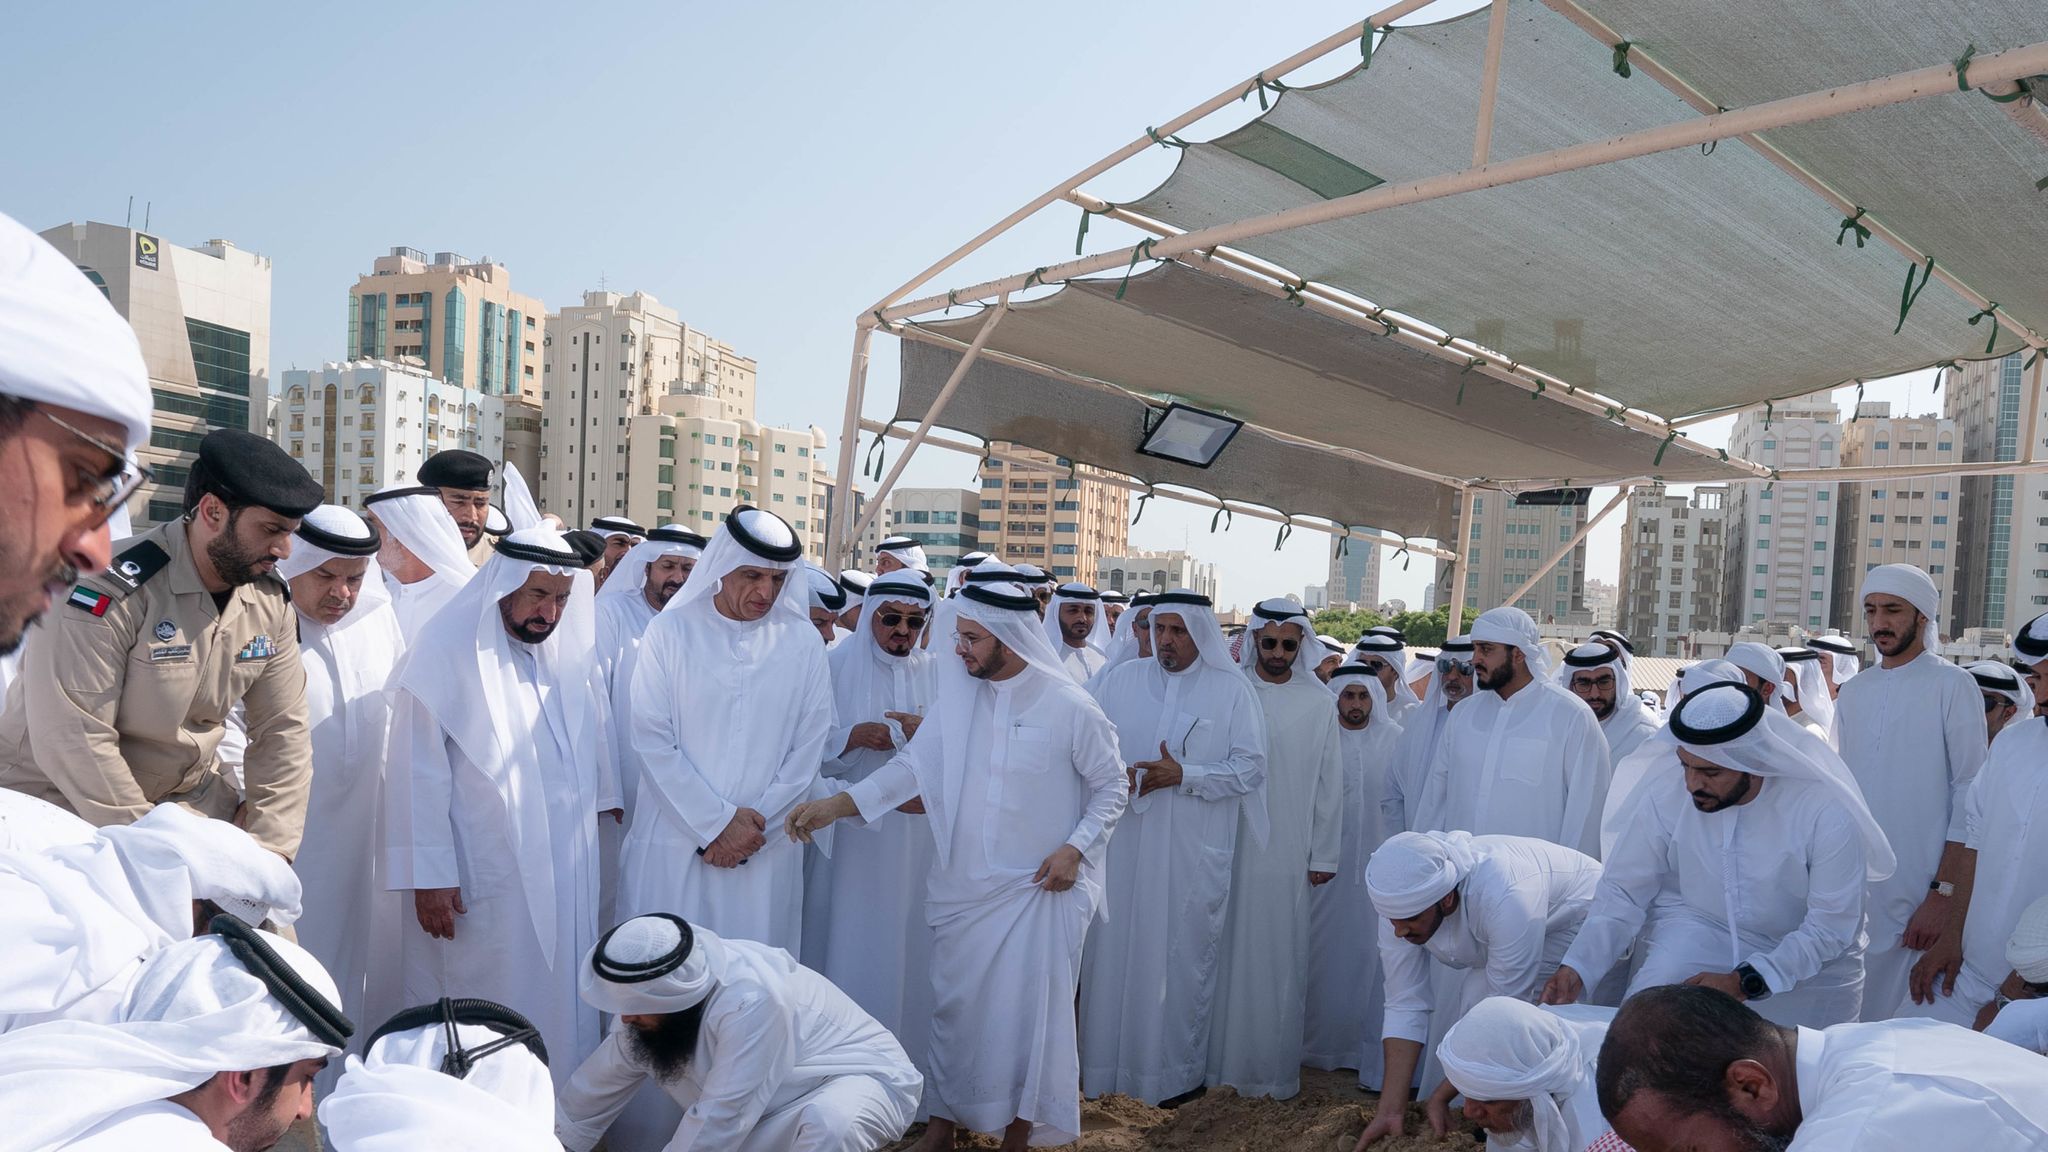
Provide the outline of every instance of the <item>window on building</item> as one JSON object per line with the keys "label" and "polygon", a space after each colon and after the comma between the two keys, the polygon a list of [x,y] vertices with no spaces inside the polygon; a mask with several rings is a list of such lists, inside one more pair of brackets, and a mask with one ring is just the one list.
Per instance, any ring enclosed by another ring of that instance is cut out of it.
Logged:
{"label": "window on building", "polygon": [[1827,544],[1826,540],[1817,540],[1813,542],[1813,550],[1817,552],[1825,551]]}
{"label": "window on building", "polygon": [[1758,524],[1769,524],[1773,522],[1773,518],[1772,514],[1760,514],[1757,519]]}

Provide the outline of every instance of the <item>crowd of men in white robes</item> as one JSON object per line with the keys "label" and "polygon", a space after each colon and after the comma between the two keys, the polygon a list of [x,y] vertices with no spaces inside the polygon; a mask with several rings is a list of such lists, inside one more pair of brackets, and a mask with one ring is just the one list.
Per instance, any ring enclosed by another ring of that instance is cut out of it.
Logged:
{"label": "crowd of men in white robes", "polygon": [[[1873,667],[1841,639],[1783,651],[1750,644],[1690,667],[1664,710],[1635,694],[1627,638],[1601,633],[1556,664],[1528,615],[1498,607],[1420,662],[1391,628],[1336,642],[1291,599],[1262,600],[1233,642],[1208,598],[1182,589],[1125,597],[976,554],[936,582],[914,539],[883,540],[874,573],[825,573],[773,513],[740,506],[702,534],[605,518],[575,531],[544,515],[509,467],[498,511],[472,476],[314,508],[263,561],[291,591],[314,765],[302,843],[290,861],[234,825],[168,803],[103,829],[18,792],[0,800],[0,1099],[11,1148],[261,1150],[315,1115],[333,1148],[875,1150],[923,1120],[929,1152],[979,1130],[1015,1149],[1079,1139],[1081,1099],[1115,1091],[1170,1107],[1213,1088],[1288,1098],[1304,1065],[1354,1070],[1383,1100],[1358,1144],[1401,1132],[1414,1095],[1441,1131],[1456,1099],[1500,1148],[2042,1146],[2048,1127],[2048,852],[2034,835],[2048,729],[2035,704],[2048,657],[2048,616],[2020,630],[2011,665],[1944,662],[1933,581],[1902,564],[1872,570],[1860,590]],[[0,594],[0,641],[14,647],[57,575],[108,564],[108,520],[148,426],[147,378],[124,323],[52,249],[0,219],[0,480],[43,497],[5,505]],[[426,461],[423,481],[477,463]]]}

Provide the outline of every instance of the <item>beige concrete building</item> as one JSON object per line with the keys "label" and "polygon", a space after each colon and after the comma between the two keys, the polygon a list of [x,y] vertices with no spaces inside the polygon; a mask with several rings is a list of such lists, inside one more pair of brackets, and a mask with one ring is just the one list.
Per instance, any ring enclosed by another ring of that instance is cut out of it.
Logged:
{"label": "beige concrete building", "polygon": [[[1953,547],[1953,609],[1944,629],[1952,636],[1972,627],[2012,632],[2048,609],[2048,477],[2038,475],[1963,477],[1955,486],[1957,536]],[[1967,462],[2017,461],[2032,438],[2037,459],[2048,459],[2048,405],[2043,405],[2038,427],[2025,430],[2025,395],[2031,373],[2024,369],[2024,353],[1995,360],[1970,362],[1943,373],[1944,415],[1954,423],[1960,446],[1960,459]]]}
{"label": "beige concrete building", "polygon": [[[1586,506],[1521,505],[1511,496],[1493,491],[1474,498],[1472,523],[1468,526],[1455,520],[1451,539],[1464,546],[1464,618],[1506,604],[1506,597],[1536,572],[1542,564],[1583,527],[1589,514]],[[1531,589],[1514,602],[1540,624],[1577,624],[1591,621],[1584,604],[1585,543],[1581,541]],[[1436,584],[1440,586],[1448,579],[1449,561],[1438,560]]]}
{"label": "beige concrete building", "polygon": [[1184,550],[1150,551],[1139,550],[1099,559],[1092,582],[1099,590],[1113,590],[1127,593],[1168,591],[1185,588],[1216,600],[1220,593],[1220,585],[1214,563],[1200,561]]}
{"label": "beige concrete building", "polygon": [[288,370],[280,374],[276,428],[270,435],[323,484],[331,501],[360,509],[364,497],[386,486],[413,484],[420,462],[437,451],[454,448],[478,452],[494,461],[505,459],[507,410],[518,401],[458,387],[433,378],[417,367],[384,361],[329,363],[317,370]]}
{"label": "beige concrete building", "polygon": [[963,555],[982,549],[980,518],[980,492],[970,488],[896,488],[889,495],[885,514],[876,518],[876,526],[888,522],[885,534],[909,536],[923,548],[934,579],[942,581]]}
{"label": "beige concrete building", "polygon": [[1368,610],[1376,608],[1380,601],[1381,567],[1381,546],[1376,542],[1332,536],[1328,574],[1320,606],[1303,603],[1313,611],[1321,607],[1355,605]]}
{"label": "beige concrete building", "polygon": [[[1861,606],[1857,596],[1864,573],[1882,564],[1905,563],[1924,569],[1936,584],[1943,606],[1953,602],[1960,482],[1956,477],[1927,476],[1838,485],[1834,584],[1828,624],[1850,635],[1861,635]],[[1841,462],[1844,467],[1950,464],[1960,459],[1955,421],[1939,416],[1892,417],[1889,402],[1866,402],[1858,406],[1857,418],[1843,426]],[[1952,622],[1944,621],[1948,633],[1959,631]]]}
{"label": "beige concrete building", "polygon": [[981,549],[1009,564],[1036,564],[1061,581],[1089,580],[1103,557],[1127,554],[1130,492],[1092,480],[1095,470],[1049,454],[998,441],[990,446],[998,452],[1045,462],[1052,470],[1007,465],[1000,459],[984,459],[980,471]]}
{"label": "beige concrete building", "polygon": [[736,505],[749,504],[772,511],[792,524],[812,561],[823,558],[826,533],[827,464],[822,456],[829,441],[821,428],[795,429],[765,427],[751,420],[731,421],[675,413],[687,398],[667,397],[660,413],[630,419],[626,458],[636,462],[630,470],[619,466],[626,493],[622,507],[611,510],[646,526],[674,521],[708,536]]}
{"label": "beige concrete building", "polygon": [[641,466],[659,469],[663,462],[631,456],[631,422],[643,417],[712,421],[721,427],[694,429],[722,439],[738,437],[726,427],[753,424],[757,365],[725,344],[683,324],[675,312],[647,293],[585,292],[583,302],[547,317],[542,372],[544,383],[540,404],[542,458],[534,488],[541,507],[580,525],[598,516],[627,514],[632,484],[657,484],[655,477],[636,475]]}
{"label": "beige concrete building", "polygon": [[540,346],[545,308],[538,299],[513,291],[508,269],[486,258],[473,261],[453,252],[426,253],[409,247],[397,247],[374,261],[371,274],[360,277],[348,295],[347,359],[380,359],[417,366],[448,384],[490,395],[516,395],[536,403],[540,401]]}
{"label": "beige concrete building", "polygon": [[1639,656],[1687,657],[1696,655],[1689,644],[1694,633],[1721,631],[1727,573],[1725,552],[1727,485],[1698,485],[1689,496],[1668,491],[1662,484],[1645,484],[1631,491],[1627,507],[1614,626],[1630,637]]}
{"label": "beige concrete building", "polygon": [[96,283],[135,330],[147,366],[155,402],[151,438],[138,457],[155,470],[155,478],[129,506],[137,531],[181,516],[183,489],[200,440],[210,430],[224,426],[266,433],[267,421],[262,396],[268,385],[270,352],[271,260],[217,239],[189,249],[123,226],[88,222],[61,225],[40,233]]}
{"label": "beige concrete building", "polygon": [[[1727,565],[1731,574],[1725,587],[1721,627],[1729,631],[1772,621],[1819,631],[1831,613],[1837,527],[1837,484],[1751,481],[1732,485],[1727,517]],[[1759,410],[1744,411],[1736,420],[1728,445],[1730,454],[1780,469],[1835,467],[1844,435],[1839,411],[1826,397],[1775,405],[1769,415]]]}

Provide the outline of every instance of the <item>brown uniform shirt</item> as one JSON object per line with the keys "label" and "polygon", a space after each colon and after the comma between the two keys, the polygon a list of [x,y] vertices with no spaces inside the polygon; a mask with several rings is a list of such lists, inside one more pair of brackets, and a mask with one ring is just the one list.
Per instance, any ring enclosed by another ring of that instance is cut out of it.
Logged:
{"label": "brown uniform shirt", "polygon": [[43,798],[101,826],[134,822],[160,801],[178,802],[222,819],[235,811],[237,796],[219,771],[216,753],[229,712],[238,701],[244,704],[248,742],[243,771],[246,828],[257,841],[289,859],[301,841],[312,770],[305,689],[295,617],[284,583],[271,575],[235,589],[222,609],[200,582],[182,520],[127,540],[108,571],[83,579],[29,635],[21,667],[0,713],[0,785]]}

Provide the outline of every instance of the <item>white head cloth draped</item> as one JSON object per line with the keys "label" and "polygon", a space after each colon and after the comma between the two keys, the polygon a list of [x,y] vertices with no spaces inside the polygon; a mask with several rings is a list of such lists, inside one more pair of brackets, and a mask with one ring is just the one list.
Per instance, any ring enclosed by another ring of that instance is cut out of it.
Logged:
{"label": "white head cloth draped", "polygon": [[[1629,819],[1640,786],[1652,770],[1673,769],[1677,742],[1670,732],[1668,725],[1658,730],[1615,764],[1603,810],[1602,825],[1602,857],[1610,855]],[[1667,717],[1685,696],[1714,684],[1745,684],[1742,670],[1725,660],[1716,658],[1702,661],[1682,669],[1682,677],[1674,680],[1666,710]]]}
{"label": "white head cloth draped", "polygon": [[[1432,677],[1422,700],[1423,706],[1421,715],[1433,717],[1448,711],[1449,705],[1443,690],[1445,675],[1437,671]],[[1447,638],[1437,654],[1436,661],[1451,660],[1469,665],[1473,656],[1472,641],[1469,633]]]}
{"label": "white head cloth draped", "polygon": [[1051,647],[1058,654],[1066,645],[1060,621],[1060,610],[1066,603],[1077,603],[1092,606],[1095,611],[1090,631],[1084,641],[1084,646],[1106,655],[1111,637],[1106,615],[1099,592],[1084,583],[1068,583],[1057,586],[1044,614],[1043,627]]}
{"label": "white head cloth draped", "polygon": [[1377,915],[1389,919],[1407,919],[1421,914],[1457,887],[1482,858],[1469,832],[1400,832],[1389,838],[1368,859],[1364,873],[1368,894]]}
{"label": "white head cloth draped", "polygon": [[365,500],[366,510],[376,516],[382,528],[435,573],[432,579],[457,587],[467,583],[477,570],[469,557],[460,532],[435,488],[403,487],[383,490]]}
{"label": "white head cloth draped", "polygon": [[1572,1098],[1592,1095],[1597,1052],[1583,1050],[1574,1028],[1554,1014],[1512,997],[1492,996],[1471,1008],[1445,1035],[1437,1052],[1447,1078],[1467,1098],[1488,1101],[1528,1101],[1531,1111],[1533,1152],[1581,1152],[1598,1132],[1585,1132]]}
{"label": "white head cloth draped", "polygon": [[825,610],[836,616],[844,612],[848,602],[848,595],[835,576],[820,566],[806,561],[803,566],[808,591],[807,610]]}
{"label": "white head cloth draped", "polygon": [[537,504],[523,475],[508,459],[501,468],[502,498],[505,518],[511,532],[541,526],[542,520]]}
{"label": "white head cloth draped", "polygon": [[872,574],[853,569],[842,569],[838,577],[838,583],[846,598],[847,610],[857,610],[863,606],[868,589],[876,577]]}
{"label": "white head cloth draped", "polygon": [[1852,774],[1836,753],[1781,713],[1764,707],[1761,696],[1743,684],[1714,683],[1692,688],[1672,714],[1664,735],[1687,752],[1717,766],[1764,777],[1808,780],[1831,788],[1862,831],[1865,843],[1868,880],[1875,882],[1891,877],[1897,863],[1889,841],[1871,813]]}
{"label": "white head cloth draped", "polygon": [[1258,642],[1262,632],[1286,624],[1296,624],[1300,630],[1300,644],[1294,653],[1292,666],[1294,675],[1312,677],[1324,654],[1317,642],[1312,620],[1298,602],[1287,598],[1274,598],[1261,601],[1253,608],[1237,662],[1248,673],[1254,674],[1260,651]]}
{"label": "white head cloth draped", "polygon": [[1151,614],[1155,595],[1143,591],[1132,596],[1107,646],[1105,665],[1088,682],[1092,695],[1094,686],[1113,669],[1139,656],[1139,633],[1144,633],[1149,644]]}
{"label": "white head cloth draped", "polygon": [[[522,711],[506,703],[525,694],[518,650],[530,647],[542,693],[562,708],[563,727],[576,755],[602,754],[597,717],[590,704],[595,638],[591,574],[562,535],[546,527],[517,531],[494,544],[496,551],[477,576],[424,625],[395,676],[394,684],[417,700],[462,751],[494,781],[510,821],[508,832],[540,947],[551,964],[555,938],[555,889],[548,848],[550,837],[541,789],[540,758],[531,733],[516,730],[511,720]],[[544,641],[529,647],[506,632],[498,603],[519,589],[534,572],[571,577],[571,594],[554,629]]]}
{"label": "white head cloth draped", "polygon": [[1860,671],[1859,647],[1856,643],[1838,633],[1831,633],[1819,636],[1809,637],[1806,643],[1807,647],[1823,654],[1831,662],[1830,678],[1836,686],[1845,683]]}
{"label": "white head cloth draped", "polygon": [[149,438],[153,408],[148,372],[133,328],[69,258],[12,218],[0,214],[0,394],[98,416],[122,426],[126,447],[133,451]]}
{"label": "white head cloth draped", "polygon": [[1859,611],[1863,602],[1873,594],[1890,595],[1906,601],[1926,619],[1921,639],[1926,649],[1931,653],[1937,648],[1940,632],[1940,616],[1939,591],[1929,575],[1916,566],[1896,563],[1878,566],[1866,573],[1858,594]]}
{"label": "white head cloth draped", "polygon": [[1527,613],[1513,606],[1502,606],[1484,612],[1474,622],[1470,635],[1473,644],[1490,643],[1512,646],[1522,650],[1530,675],[1539,680],[1548,674],[1550,665],[1548,654],[1543,647],[1537,625]]}
{"label": "white head cloth draped", "polygon": [[929,574],[929,563],[922,547],[914,538],[898,535],[885,538],[876,546],[878,555],[884,553],[891,555],[908,567],[922,573]]}
{"label": "white head cloth draped", "polygon": [[2015,632],[2012,647],[2013,659],[2017,662],[2032,667],[2048,660],[2048,613],[2034,618]]}
{"label": "white head cloth draped", "polygon": [[[367,564],[355,602],[347,614],[334,625],[323,625],[302,615],[300,621],[302,644],[313,638],[324,639],[334,653],[346,676],[350,667],[362,668],[366,661],[346,659],[345,650],[354,643],[384,643],[389,637],[382,629],[364,625],[375,618],[379,608],[392,603],[374,552],[352,555],[331,550],[316,542],[308,530],[330,539],[375,544],[377,533],[360,515],[345,507],[326,503],[304,517],[289,556],[277,562],[275,574],[288,582],[335,559],[367,559]],[[373,686],[351,683],[347,686],[351,699]],[[383,668],[388,660],[369,662]]]}
{"label": "white head cloth draped", "polygon": [[908,605],[912,612],[931,618],[935,594],[915,570],[897,570],[871,581],[852,635],[830,654],[836,728],[847,729],[860,722],[886,722],[896,747],[901,748],[907,741],[897,720],[879,721],[890,699],[899,699],[906,689],[925,699],[932,662],[937,657],[934,650],[914,645],[907,655],[899,656],[883,651],[872,627],[873,619],[891,604]]}
{"label": "white head cloth draped", "polygon": [[1379,678],[1361,665],[1346,663],[1334,671],[1327,685],[1333,694],[1341,695],[1347,687],[1354,685],[1363,686],[1368,690],[1372,703],[1368,726],[1389,725],[1396,723],[1388,706],[1388,699]]}
{"label": "white head cloth draped", "polygon": [[1347,663],[1369,656],[1384,660],[1396,669],[1396,685],[1391,702],[1396,711],[1404,712],[1410,707],[1417,706],[1422,702],[1416,695],[1410,681],[1406,648],[1401,640],[1393,636],[1368,632],[1353,647]]}
{"label": "white head cloth draped", "polygon": [[13,893],[0,910],[0,924],[6,927],[5,964],[0,967],[0,1015],[46,1014],[57,1011],[124,975],[135,963],[192,934],[194,899],[207,899],[253,924],[268,920],[283,927],[299,917],[302,885],[290,866],[231,824],[199,816],[177,804],[159,805],[132,825],[103,827],[91,841],[64,845],[41,852],[0,855],[0,891]]}
{"label": "white head cloth draped", "polygon": [[623,555],[610,573],[604,586],[595,592],[596,602],[601,605],[612,600],[643,596],[647,570],[656,560],[668,556],[682,556],[694,559],[701,558],[705,542],[701,536],[671,524],[666,524],[655,529]]}
{"label": "white head cloth draped", "polygon": [[1785,661],[1771,648],[1759,642],[1741,642],[1730,647],[1724,659],[1740,670],[1756,677],[1764,684],[1774,686],[1768,701],[1775,711],[1785,712],[1781,685],[1785,678]]}
{"label": "white head cloth draped", "polygon": [[945,596],[951,596],[964,584],[968,574],[992,558],[985,552],[971,552],[962,556],[956,564],[949,570],[945,587]]}
{"label": "white head cloth draped", "polygon": [[2033,984],[2048,983],[2048,896],[2043,896],[2030,903],[2022,912],[2008,943],[2006,955],[2009,964],[2022,980]]}
{"label": "white head cloth draped", "polygon": [[[223,1071],[250,1071],[339,1054],[288,1011],[264,982],[238,960],[221,937],[208,935],[171,945],[150,958],[128,991],[117,1023],[58,1020],[0,1035],[0,1115],[7,1116],[9,1152],[44,1152],[62,1147],[111,1114],[183,1093]],[[314,957],[296,944],[265,933],[264,941],[302,980],[333,1005],[341,999],[332,980]]]}
{"label": "white head cloth draped", "polygon": [[1778,653],[1785,666],[1784,687],[1780,689],[1779,696],[1789,691],[1790,696],[1823,732],[1831,729],[1834,715],[1834,702],[1826,686],[1830,659],[1826,654],[1802,647],[1778,649]]}
{"label": "white head cloth draped", "polygon": [[1625,651],[1618,646],[1596,641],[1574,647],[1560,664],[1557,674],[1560,684],[1569,690],[1576,674],[1600,668],[1611,669],[1615,679],[1615,697],[1611,713],[1602,722],[1603,727],[1617,733],[1630,731],[1639,721],[1639,717],[1654,716],[1644,702],[1633,690],[1630,675],[1630,664]]}
{"label": "white head cloth draped", "polygon": [[772,625],[777,622],[794,623],[815,632],[808,616],[808,576],[791,570],[806,567],[800,556],[789,560],[772,559],[742,542],[733,532],[736,520],[742,530],[771,551],[792,548],[798,543],[792,529],[778,517],[756,508],[735,508],[706,545],[690,579],[665,607],[664,612],[694,614],[717,613],[711,601],[727,576],[740,567],[753,567],[791,573],[762,622]]}
{"label": "white head cloth draped", "polygon": [[1997,694],[2011,701],[2017,710],[2016,720],[2030,716],[2035,705],[2035,699],[2026,678],[2005,662],[1994,660],[1971,662],[1965,668],[1976,681],[1980,692]]}
{"label": "white head cloth draped", "polygon": [[[458,1152],[559,1152],[561,1146],[554,1136],[554,1089],[547,1065],[522,1044],[513,1043],[480,1057],[462,1079],[438,1070],[449,1051],[446,1025],[437,1023],[384,1035],[362,1059],[351,1055],[336,1088],[319,1103],[318,1116],[334,1152],[413,1152],[430,1149]],[[483,1024],[456,1024],[457,1036],[465,1049],[474,1050],[504,1039],[501,1033]]]}
{"label": "white head cloth draped", "polygon": [[612,1015],[663,1015],[683,1011],[702,1003],[711,993],[724,972],[726,956],[722,940],[707,929],[664,913],[631,918],[605,934],[584,958],[578,969],[578,991],[585,1003]]}

